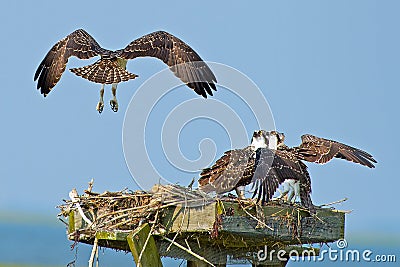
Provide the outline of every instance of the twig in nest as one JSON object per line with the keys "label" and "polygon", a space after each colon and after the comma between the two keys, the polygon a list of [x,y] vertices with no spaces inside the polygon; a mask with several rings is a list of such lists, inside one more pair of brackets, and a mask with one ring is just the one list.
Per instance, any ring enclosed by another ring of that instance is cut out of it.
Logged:
{"label": "twig in nest", "polygon": [[264,210],[263,209],[261,205],[257,205],[255,206],[256,210],[256,216],[259,220],[255,228],[257,229],[260,228],[264,228],[265,223],[264,224],[264,225],[259,221],[264,222],[265,222],[265,218]]}
{"label": "twig in nest", "polygon": [[72,201],[76,206],[81,216],[85,221],[87,223],[90,225],[92,224],[92,221],[89,220],[84,213],[79,203],[79,197],[77,192],[75,188],[70,191],[69,196]]}
{"label": "twig in nest", "polygon": [[187,246],[187,247],[191,252],[191,248],[186,238],[185,237],[185,242]]}
{"label": "twig in nest", "polygon": [[[176,238],[181,231],[181,229],[183,225],[186,213],[187,205],[187,201],[186,194],[184,194],[184,198],[185,202],[184,209],[182,217],[181,224],[180,223],[179,228],[174,237],[172,241],[174,242]],[[171,243],[167,248],[167,252],[169,251],[173,243]]]}
{"label": "twig in nest", "polygon": [[188,187],[191,191],[195,180],[194,176],[192,180],[190,183],[187,187],[187,189]]}
{"label": "twig in nest", "polygon": [[[141,261],[141,259],[143,255],[145,249],[149,241],[155,226],[155,224],[153,224],[146,239],[142,249],[139,255],[137,266],[138,264],[138,267],[141,267],[142,266]],[[158,213],[158,209],[157,212],[155,216],[155,221],[157,221]]]}
{"label": "twig in nest", "polygon": [[354,211],[352,210],[333,210],[333,212],[341,212],[347,214],[349,214]]}
{"label": "twig in nest", "polygon": [[94,182],[94,181],[93,177],[90,182],[88,184],[88,190],[87,188],[86,192],[90,193],[92,190]]}
{"label": "twig in nest", "polygon": [[79,242],[80,235],[80,231],[78,230],[76,230],[73,234],[74,239],[74,243],[69,247],[71,247],[71,251],[72,250],[76,247]]}
{"label": "twig in nest", "polygon": [[211,238],[217,238],[219,234],[219,229],[221,228],[222,224],[222,218],[221,214],[216,214],[215,217],[215,221],[214,221],[212,229],[210,235]]}
{"label": "twig in nest", "polygon": [[295,209],[296,207],[297,212],[303,211],[309,213],[313,218],[318,220],[322,223],[326,224],[326,222],[324,221],[315,214],[311,213],[310,212],[310,211],[302,206],[295,203],[293,206]]}
{"label": "twig in nest", "polygon": [[269,226],[264,222],[260,220],[256,217],[254,216],[250,213],[243,207],[241,202],[239,200],[239,204],[244,212],[250,217],[253,219],[255,219],[258,223],[259,225],[267,228],[272,231],[274,230],[273,228]]}
{"label": "twig in nest", "polygon": [[200,242],[198,237],[196,237],[197,242],[198,246],[198,248],[201,248]]}
{"label": "twig in nest", "polygon": [[338,204],[344,202],[348,200],[348,198],[343,198],[343,199],[329,203],[320,205],[320,207],[324,207],[331,206],[335,204]]}
{"label": "twig in nest", "polygon": [[58,217],[58,219],[68,227],[70,225],[62,219],[63,218]]}
{"label": "twig in nest", "polygon": [[203,257],[186,248],[178,243],[164,236],[162,236],[162,238],[174,245],[188,253],[195,257],[201,261],[202,261],[208,264],[213,267],[216,267],[213,264]]}
{"label": "twig in nest", "polygon": [[[137,207],[128,208],[120,210],[117,210],[109,213],[105,213],[97,217],[97,220],[102,219],[100,218],[106,217],[120,213],[123,213],[131,211],[140,210],[144,209],[148,210],[150,210],[145,208],[147,207],[151,208],[153,206],[150,204],[146,204],[148,205],[145,205]],[[126,215],[122,215],[122,217],[124,216]]]}

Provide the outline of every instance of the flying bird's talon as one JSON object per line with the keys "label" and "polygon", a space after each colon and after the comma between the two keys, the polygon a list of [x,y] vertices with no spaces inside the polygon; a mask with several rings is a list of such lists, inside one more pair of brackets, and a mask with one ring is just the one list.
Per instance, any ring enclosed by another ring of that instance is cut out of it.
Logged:
{"label": "flying bird's talon", "polygon": [[99,102],[96,107],[96,109],[99,113],[100,115],[102,112],[104,107],[104,103],[100,102]]}
{"label": "flying bird's talon", "polygon": [[115,112],[119,111],[118,110],[118,102],[116,100],[112,99],[113,100],[110,100],[111,109]]}

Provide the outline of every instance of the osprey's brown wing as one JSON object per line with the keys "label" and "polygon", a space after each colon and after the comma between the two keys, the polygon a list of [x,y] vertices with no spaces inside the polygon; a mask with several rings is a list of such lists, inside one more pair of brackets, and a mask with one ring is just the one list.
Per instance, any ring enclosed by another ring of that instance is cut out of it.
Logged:
{"label": "osprey's brown wing", "polygon": [[[308,171],[308,167],[300,160],[298,160],[296,165],[300,166],[301,171],[303,175],[299,175],[300,189],[300,196],[301,202],[304,207],[308,208],[311,213],[315,213],[316,211],[311,199],[311,179],[310,175]],[[296,150],[297,149],[291,148],[290,148],[284,144],[282,144],[277,148],[281,151],[285,151],[282,153],[289,153],[291,154],[290,158],[295,160],[295,162],[297,157]]]}
{"label": "osprey's brown wing", "polygon": [[212,167],[204,169],[200,175],[199,184],[200,189],[205,192],[215,192],[219,194],[228,192],[239,186],[250,184],[254,172],[255,152],[251,147],[247,147],[243,149],[230,150],[224,153],[224,155],[219,159],[216,162]]}
{"label": "osprey's brown wing", "polygon": [[301,161],[299,161],[300,166],[304,175],[300,175],[300,196],[301,202],[304,207],[308,208],[310,212],[314,214],[316,211],[311,199],[311,180],[310,175],[307,169],[307,166]]}
{"label": "osprey's brown wing", "polygon": [[[255,170],[252,180],[254,190],[253,197],[257,196],[257,201],[264,203],[269,201],[281,183],[283,183],[285,179],[293,179],[303,181],[303,182],[309,179],[304,172],[300,161],[291,152],[276,150],[271,150],[267,148],[259,148],[256,153]],[[311,183],[309,180],[310,190],[311,193]]]}
{"label": "osprey's brown wing", "polygon": [[310,162],[314,162],[318,163],[323,164],[329,161],[334,157],[348,160],[371,168],[375,167],[373,163],[377,162],[370,154],[362,150],[340,143],[335,141],[317,137],[312,135],[307,134],[302,136],[302,144],[294,149],[300,158]]}
{"label": "osprey's brown wing", "polygon": [[212,95],[212,90],[216,90],[215,84],[217,81],[213,73],[207,65],[195,51],[188,45],[178,38],[173,35],[163,31],[158,31],[146,35],[133,41],[125,48],[119,51],[119,56],[125,59],[133,59],[139,57],[154,57],[159,59],[169,66],[176,76],[181,79],[184,83],[198,94],[206,98],[207,94]]}
{"label": "osprey's brown wing", "polygon": [[40,64],[34,76],[34,81],[38,80],[37,89],[40,89],[42,94],[46,97],[47,95],[60,79],[66,67],[69,57],[75,56],[81,59],[88,59],[106,52],[108,51],[101,48],[99,44],[95,40],[95,39],[82,29],[78,29],[55,44],[47,54]]}

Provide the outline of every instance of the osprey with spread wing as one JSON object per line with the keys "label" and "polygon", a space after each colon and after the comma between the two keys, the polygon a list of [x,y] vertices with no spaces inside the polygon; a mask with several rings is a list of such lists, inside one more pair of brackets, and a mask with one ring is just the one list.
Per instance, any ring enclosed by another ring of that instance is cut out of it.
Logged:
{"label": "osprey with spread wing", "polygon": [[257,200],[263,203],[268,202],[281,184],[290,181],[295,181],[294,197],[299,196],[302,204],[312,212],[316,212],[310,197],[311,191],[311,179],[306,166],[301,160],[319,163],[325,163],[335,157],[344,159],[358,163],[368,167],[373,168],[376,161],[369,153],[347,145],[334,141],[309,135],[302,135],[302,144],[296,147],[290,148],[284,144],[284,134],[274,131],[268,132],[262,130],[254,132],[251,145],[243,149],[238,149],[227,151],[212,167],[204,169],[199,180],[199,186],[202,191],[207,192],[215,192],[219,194],[225,193],[235,189],[239,197],[244,197],[244,186],[253,183],[254,191],[253,197],[257,196]]}
{"label": "osprey with spread wing", "polygon": [[74,56],[80,59],[88,59],[97,56],[102,57],[97,61],[90,65],[78,68],[69,69],[75,74],[93,82],[102,84],[100,92],[100,99],[96,109],[100,114],[104,106],[103,97],[105,84],[112,84],[112,89],[113,99],[109,102],[113,111],[118,111],[118,103],[116,97],[116,92],[118,83],[136,78],[137,75],[126,71],[127,60],[142,57],[154,57],[161,60],[170,67],[170,70],[190,88],[203,97],[207,99],[207,94],[213,95],[212,91],[216,89],[215,83],[217,82],[216,78],[213,73],[207,65],[191,47],[178,38],[171,34],[163,31],[154,32],[143,36],[133,41],[123,49],[113,51],[102,48],[91,35],[82,29],[78,29],[66,37],[55,44],[50,50],[40,64],[34,76],[34,81],[38,80],[37,87],[45,97],[57,83],[65,70],[69,57]]}

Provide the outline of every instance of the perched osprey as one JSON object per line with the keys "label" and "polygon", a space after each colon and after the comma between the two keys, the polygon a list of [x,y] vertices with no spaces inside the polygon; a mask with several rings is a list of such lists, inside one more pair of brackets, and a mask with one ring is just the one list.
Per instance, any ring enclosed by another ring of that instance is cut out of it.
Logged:
{"label": "perched osprey", "polygon": [[239,197],[243,197],[243,194],[238,187],[252,183],[255,189],[253,197],[257,196],[257,199],[267,203],[272,197],[279,185],[283,183],[292,188],[294,195],[290,198],[299,196],[302,204],[312,212],[316,211],[310,198],[311,190],[311,179],[306,166],[302,160],[323,164],[335,157],[345,159],[368,167],[373,168],[376,161],[373,156],[366,152],[335,141],[317,137],[308,134],[302,136],[302,144],[296,147],[290,148],[284,144],[284,134],[274,131],[268,132],[262,130],[254,132],[251,145],[243,149],[239,149],[227,151],[211,168],[204,169],[199,180],[200,189],[206,192],[211,192],[224,193],[236,189]]}
{"label": "perched osprey", "polygon": [[312,204],[310,196],[311,190],[311,181],[307,171],[307,167],[291,153],[286,151],[277,150],[277,139],[275,135],[265,131],[261,130],[253,133],[251,145],[242,149],[238,149],[227,151],[211,168],[207,168],[202,171],[199,181],[199,189],[205,192],[215,192],[219,194],[225,193],[235,189],[239,197],[244,198],[243,186],[253,183],[255,190],[253,197],[257,195],[257,200],[263,203],[268,202],[272,197],[278,187],[287,179],[294,179],[298,181],[302,184],[301,200],[304,206],[314,213],[314,207]]}
{"label": "perched osprey", "polygon": [[[348,160],[371,168],[375,167],[373,163],[377,161],[368,153],[364,151],[332,140],[321,138],[308,134],[301,136],[302,142],[298,147],[290,148],[284,144],[285,135],[283,133],[271,132],[271,134],[275,135],[278,141],[277,144],[277,149],[287,151],[294,154],[299,159],[311,162],[322,164],[326,163],[335,157]],[[282,197],[289,193],[288,202],[295,201],[299,195],[301,183],[300,183],[294,179],[287,179],[283,184],[284,189],[280,197]]]}
{"label": "perched osprey", "polygon": [[216,78],[208,66],[193,49],[181,40],[173,35],[163,31],[159,31],[148,34],[133,41],[123,49],[113,51],[102,48],[91,35],[82,29],[78,29],[67,36],[58,42],[52,47],[38,67],[34,77],[34,81],[38,80],[37,87],[45,97],[57,83],[65,70],[69,57],[73,56],[83,59],[88,59],[99,55],[101,58],[93,64],[84,67],[69,69],[75,74],[93,82],[102,84],[100,92],[100,99],[96,109],[101,113],[104,106],[103,97],[105,84],[112,84],[112,89],[113,99],[109,102],[113,111],[118,111],[118,103],[116,97],[116,91],[118,83],[136,78],[137,75],[126,71],[127,60],[139,57],[154,57],[161,60],[170,67],[171,71],[189,87],[197,93],[207,99],[207,94],[213,95],[212,90],[216,90]]}

